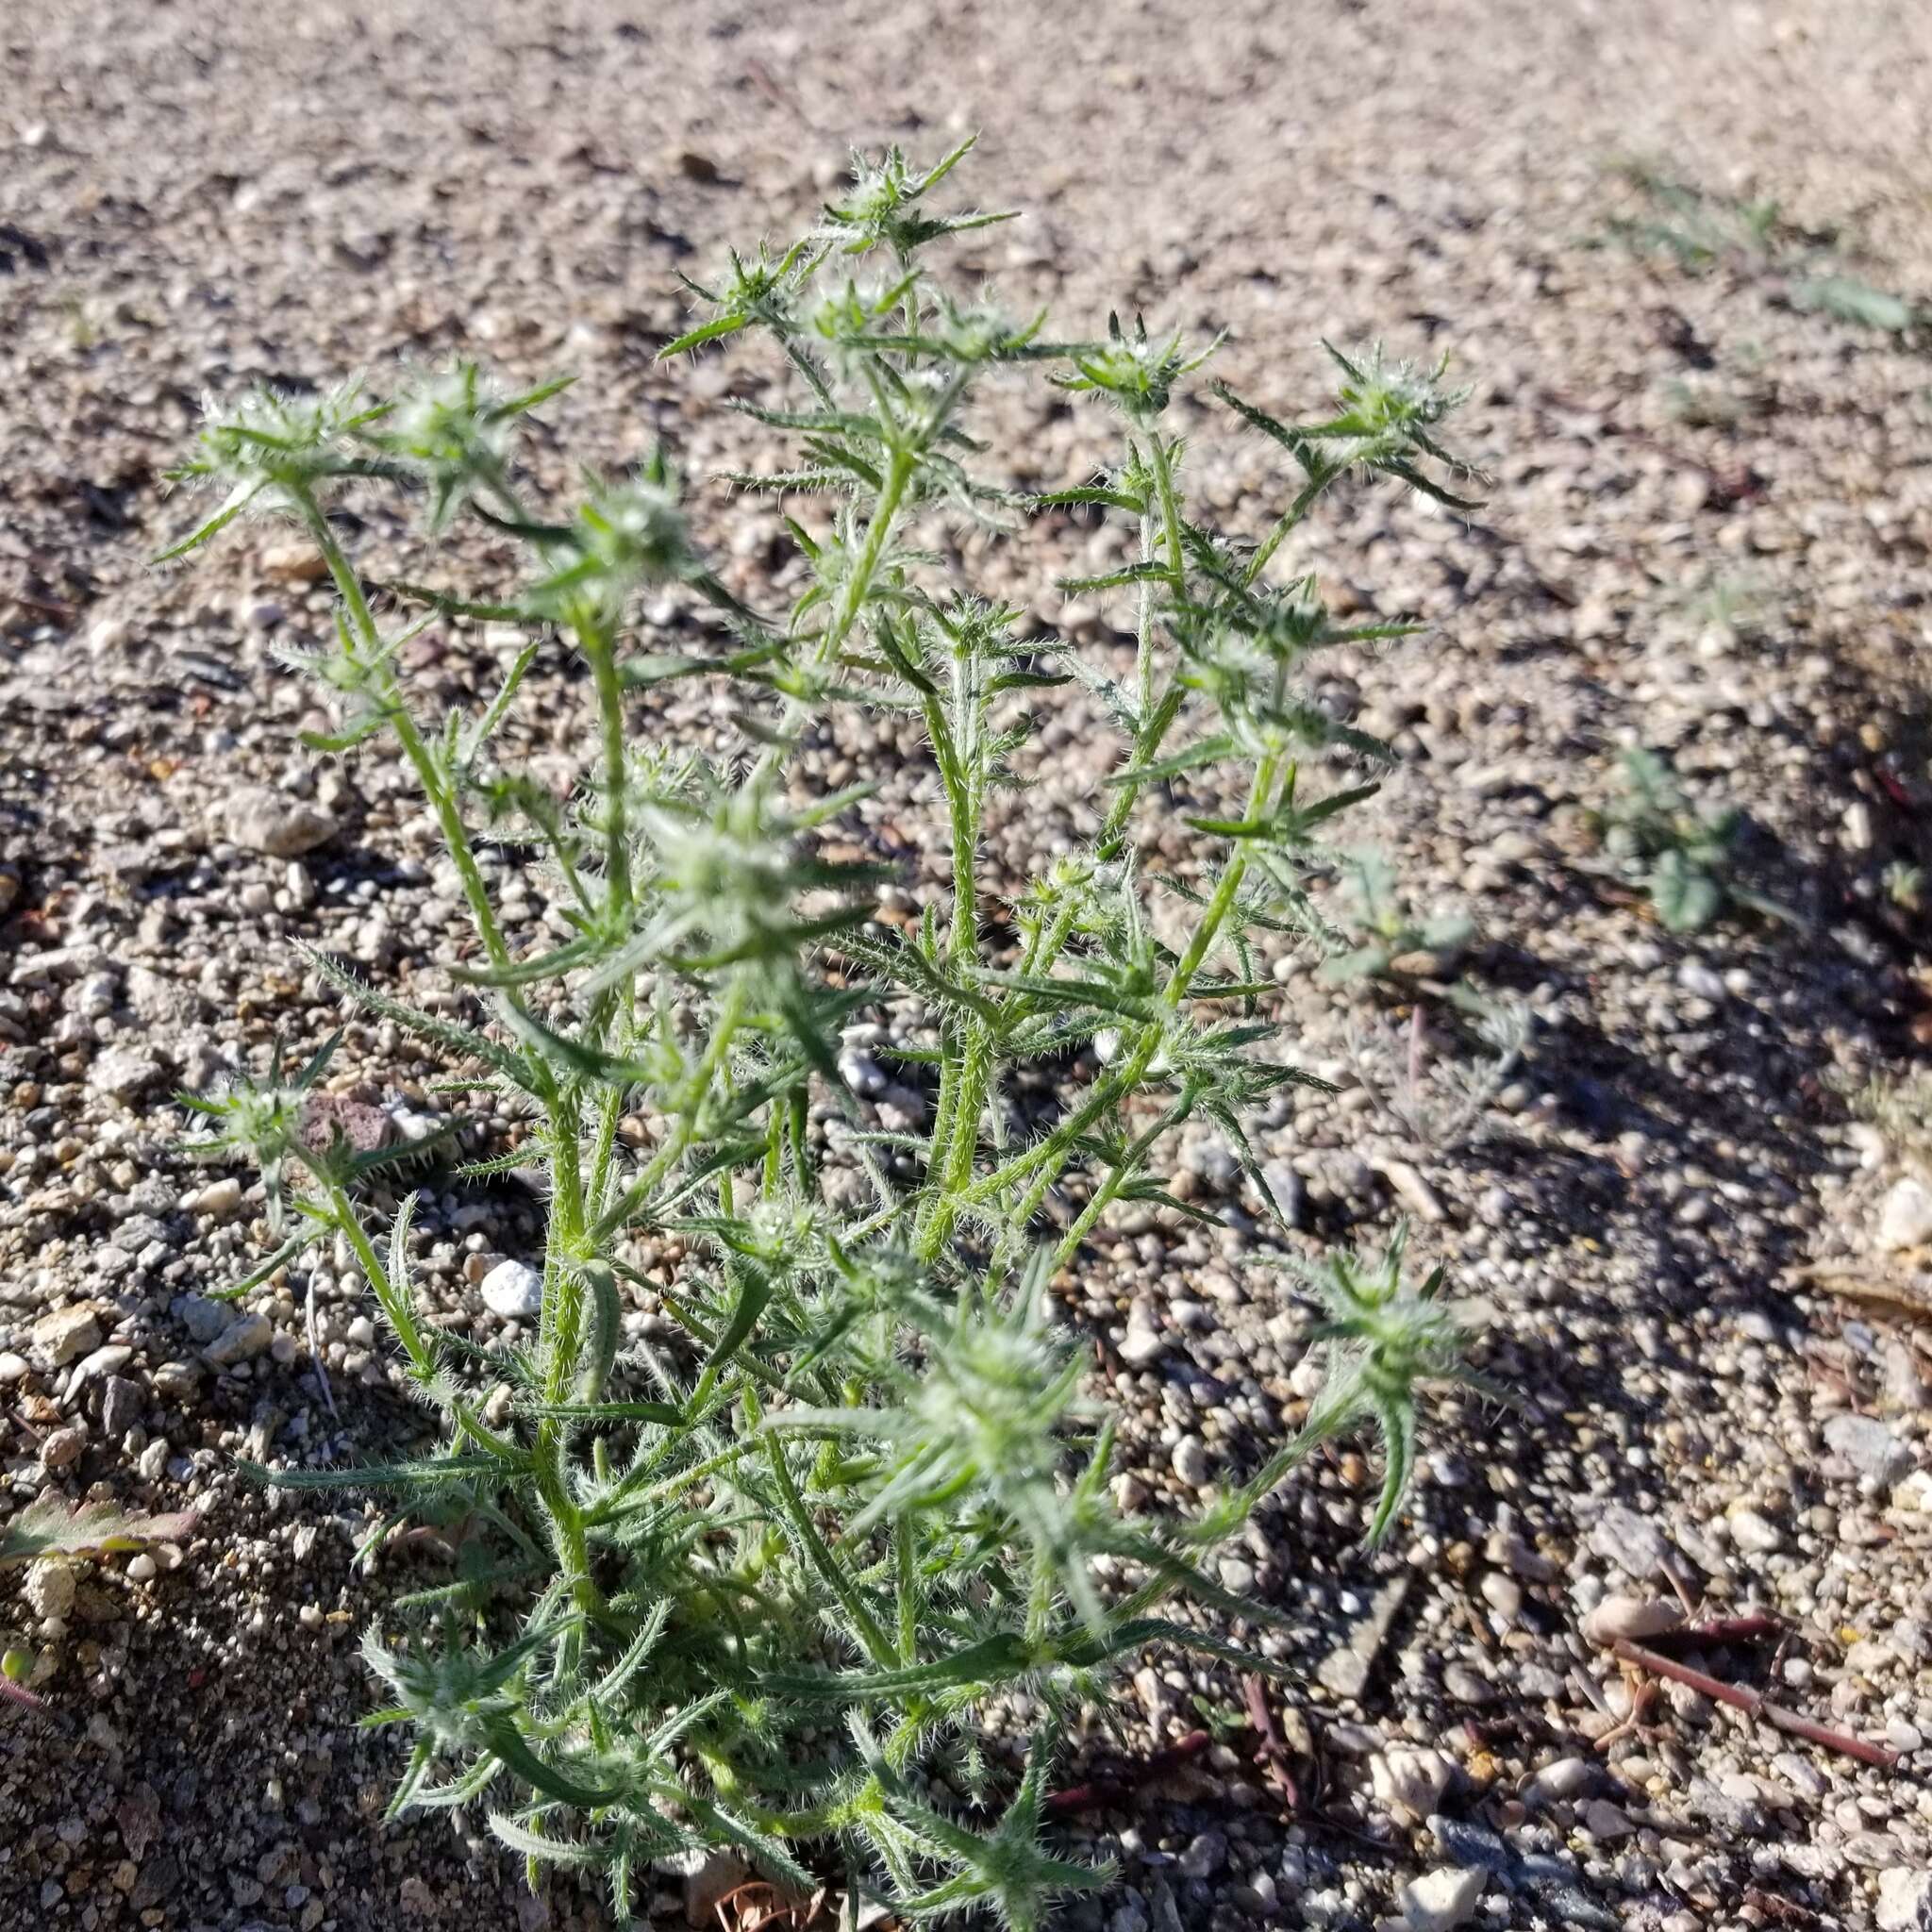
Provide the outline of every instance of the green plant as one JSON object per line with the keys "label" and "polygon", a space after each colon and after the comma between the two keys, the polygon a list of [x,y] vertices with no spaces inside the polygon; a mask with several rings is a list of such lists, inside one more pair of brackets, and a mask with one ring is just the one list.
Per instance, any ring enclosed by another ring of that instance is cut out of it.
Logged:
{"label": "green plant", "polygon": [[1597,817],[1606,850],[1625,872],[1644,883],[1658,920],[1672,932],[1690,933],[1707,927],[1731,903],[1788,922],[1792,916],[1786,908],[1741,884],[1736,874],[1736,845],[1744,822],[1741,810],[1732,806],[1707,816],[1692,807],[1669,762],[1647,747],[1626,750],[1621,762],[1623,794]]}
{"label": "green plant", "polygon": [[1331,984],[1388,974],[1398,960],[1416,954],[1452,955],[1466,945],[1475,930],[1473,920],[1461,914],[1429,919],[1417,919],[1401,892],[1393,866],[1383,852],[1365,848],[1343,856],[1350,905],[1343,916],[1344,926],[1357,940],[1323,960],[1319,974]]}
{"label": "green plant", "polygon": [[115,1553],[137,1552],[155,1542],[178,1540],[190,1534],[197,1519],[192,1510],[157,1517],[129,1516],[107,1502],[72,1506],[58,1497],[44,1495],[26,1507],[0,1533],[0,1565],[38,1559],[68,1561]]}
{"label": "green plant", "polygon": [[1447,1152],[1481,1134],[1483,1117],[1519,1067],[1531,1038],[1530,1014],[1524,1003],[1509,997],[1487,997],[1464,987],[1450,987],[1446,1004],[1460,1024],[1452,1032],[1466,1034],[1474,1058],[1441,1051],[1424,1001],[1416,999],[1402,1037],[1391,1043],[1373,1031],[1351,1030],[1348,1042],[1352,1064],[1375,1111],[1419,1145],[1440,1152]]}
{"label": "green plant", "polygon": [[[1164,1611],[1175,1596],[1256,1625],[1274,1613],[1220,1589],[1202,1562],[1324,1437],[1380,1424],[1392,1442],[1377,1529],[1405,1492],[1417,1378],[1452,1369],[1440,1313],[1384,1273],[1337,1314],[1365,1367],[1191,1522],[1124,1519],[1108,1490],[1115,1424],[1085,1391],[1080,1353],[1050,1320],[1051,1287],[1115,1202],[1169,1202],[1158,1163],[1169,1134],[1196,1114],[1218,1121],[1265,1192],[1241,1117],[1299,1072],[1266,1056],[1257,935],[1306,931],[1316,830],[1374,788],[1318,785],[1324,768],[1388,754],[1323,712],[1303,683],[1316,653],[1411,629],[1334,623],[1307,576],[1275,582],[1269,568],[1321,495],[1354,472],[1459,502],[1437,429],[1455,401],[1433,373],[1339,355],[1341,400],[1323,421],[1293,426],[1221,392],[1294,461],[1291,500],[1257,539],[1217,531],[1191,515],[1170,402],[1208,352],[1115,325],[1103,341],[1062,343],[935,278],[929,245],[995,217],[928,209],[964,146],[924,174],[890,152],[787,253],[734,256],[668,358],[745,333],[772,344],[798,396],[742,408],[796,447],[791,467],[736,482],[789,496],[807,585],[781,621],[747,608],[706,564],[662,456],[556,517],[525,502],[512,459],[518,420],[557,388],[505,397],[462,365],[395,399],[252,397],[210,417],[185,475],[225,492],[180,555],[248,509],[291,520],[314,542],[339,596],[331,647],[293,664],[334,697],[341,723],[314,744],[348,753],[385,734],[413,770],[463,888],[476,948],[450,970],[475,998],[469,1021],[408,1004],[310,955],[343,996],[416,1035],[528,1115],[529,1139],[468,1172],[543,1162],[550,1185],[536,1340],[485,1354],[429,1320],[412,1287],[411,1197],[383,1238],[370,1208],[375,1158],[298,1129],[320,1063],[208,1102],[215,1153],[252,1147],[297,1211],[268,1270],[338,1239],[352,1252],[448,1445],[398,1465],[274,1472],[291,1489],[354,1485],[467,1529],[458,1578],[395,1607],[407,1635],[365,1647],[414,1746],[391,1807],[483,1806],[498,1837],[531,1861],[598,1869],[625,1914],[642,1866],[691,1848],[735,1848],[775,1882],[808,1888],[806,1857],[913,1922],[977,1907],[1030,1927],[1055,1893],[1101,1881],[1040,1846],[1044,1781],[1059,1726],[1131,1652],[1171,1641],[1282,1670]],[[1134,600],[1138,658],[1124,685],[979,598],[914,538],[940,516],[1012,527],[1074,506],[1125,519],[1135,560],[1076,588]],[[798,746],[834,712],[893,708],[919,721],[943,803],[952,891],[903,935],[871,918],[881,869],[827,854],[866,785],[803,802]],[[1002,899],[984,876],[986,807],[1027,737],[1029,695],[1077,676],[1097,691],[1126,743],[1096,836]],[[989,375],[1033,370],[1115,410],[1122,456],[1105,478],[1029,500],[985,475],[972,410]],[[479,599],[411,583],[375,589],[345,550],[329,508],[345,489],[409,489],[436,538],[467,511],[529,552],[528,580]],[[566,804],[504,760],[500,730],[537,652],[555,641],[580,665],[594,705],[594,769]],[[423,722],[400,680],[398,645],[427,625],[475,618],[526,633],[480,717]],[[634,694],[687,676],[729,680],[742,699],[743,756],[714,760],[641,741]],[[479,855],[484,838],[530,846],[573,929],[540,954],[511,945]],[[924,1132],[880,1132],[840,1074],[841,1030],[872,1024],[932,1104]],[[1136,804],[1178,786],[1212,863],[1205,890],[1148,876],[1133,847]],[[1020,1690],[1047,1714],[1003,1812],[980,1739]],[[625,1289],[655,1295],[683,1332],[675,1348],[629,1336]],[[675,652],[641,637],[644,590],[685,599]],[[1072,1066],[1057,1114],[1022,1117],[1019,1074]],[[1164,946],[1148,917],[1156,890],[1194,907],[1191,937]],[[646,1236],[682,1245],[675,1279],[645,1279],[635,1242]],[[1055,1191],[1085,1200],[1058,1233],[1041,1210]],[[618,1125],[647,1114],[655,1136],[633,1153]]]}
{"label": "green plant", "polygon": [[[0,1532],[0,1568],[28,1562],[66,1565],[109,1554],[141,1551],[152,1543],[186,1539],[198,1519],[193,1510],[155,1517],[131,1516],[106,1502],[73,1505],[56,1495],[42,1495],[23,1508]],[[46,1709],[42,1700],[23,1687],[33,1671],[34,1659],[24,1648],[9,1645],[0,1656],[0,1699],[38,1712]]]}
{"label": "green plant", "polygon": [[1903,911],[1920,913],[1925,909],[1927,875],[1924,868],[1903,859],[1890,861],[1883,869],[1881,880],[1889,901]]}
{"label": "green plant", "polygon": [[1639,253],[1665,252],[1688,274],[1706,274],[1728,261],[1764,262],[1775,258],[1793,237],[1775,200],[1742,201],[1708,193],[1641,163],[1629,163],[1617,172],[1635,195],[1638,212],[1611,217],[1605,225],[1607,237]]}
{"label": "green plant", "polygon": [[1922,327],[1928,314],[1924,306],[1847,273],[1834,263],[1841,239],[1834,233],[1809,233],[1787,221],[1776,200],[1745,201],[1709,192],[1639,163],[1618,171],[1636,199],[1636,212],[1614,216],[1605,224],[1605,237],[1641,256],[1664,253],[1686,274],[1699,275],[1724,271],[1744,283],[1763,285],[1796,308],[1818,311],[1851,325],[1903,337]]}

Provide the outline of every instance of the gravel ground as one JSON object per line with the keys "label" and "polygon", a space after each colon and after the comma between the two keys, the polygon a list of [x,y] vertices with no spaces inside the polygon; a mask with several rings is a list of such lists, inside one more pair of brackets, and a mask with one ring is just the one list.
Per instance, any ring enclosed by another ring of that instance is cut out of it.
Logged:
{"label": "gravel ground", "polygon": [[[57,1],[0,26],[0,1512],[44,1490],[202,1514],[183,1546],[4,1583],[0,1627],[30,1641],[64,1734],[0,1713],[0,1927],[594,1927],[601,1912],[564,1884],[535,1899],[491,1846],[441,1824],[379,1827],[395,1747],[351,1725],[369,1699],[356,1633],[428,1557],[350,1575],[361,1507],[276,1501],[239,1485],[236,1457],[371,1457],[411,1430],[355,1280],[324,1268],[226,1307],[205,1299],[258,1254],[259,1191],[181,1160],[172,1091],[338,1021],[291,948],[299,938],[434,996],[460,919],[420,809],[385,764],[320,768],[295,744],[307,703],[269,655],[325,623],[326,601],[269,527],[179,575],[143,562],[192,513],[158,491],[202,393],[468,350],[519,379],[578,369],[537,460],[624,462],[662,433],[700,473],[743,445],[715,404],[726,364],[667,379],[650,360],[683,317],[673,271],[810,218],[848,143],[985,133],[974,192],[1035,211],[966,258],[1074,325],[1113,307],[1229,335],[1228,379],[1287,411],[1320,396],[1319,333],[1454,356],[1475,386],[1464,427],[1497,479],[1474,524],[1370,493],[1324,510],[1308,553],[1341,597],[1437,626],[1393,658],[1339,665],[1326,696],[1409,754],[1375,824],[1418,902],[1477,918],[1460,982],[1527,1014],[1527,1046],[1477,1113],[1400,1095],[1420,1008],[1424,1081],[1478,1064],[1434,980],[1349,997],[1282,961],[1280,1006],[1301,1061],[1343,1085],[1257,1127],[1307,1252],[1411,1219],[1480,1324],[1479,1364],[1518,1404],[1439,1403],[1424,1485],[1384,1550],[1356,1543],[1374,1471],[1341,1453],[1286,1491],[1224,1570],[1288,1608],[1307,1685],[1277,1717],[1297,1802],[1267,1780],[1226,1681],[1158,1660],[1135,1676],[1123,1745],[1094,1740],[1077,1776],[1211,1724],[1216,1744],[1076,1821],[1122,1879],[1075,1926],[1932,1925],[1932,1466],[1925,1422],[1932,1214],[1910,1140],[1850,1120],[1843,1089],[1932,1044],[1925,928],[1880,889],[1889,863],[1932,864],[1925,707],[1928,365],[1912,344],[1804,308],[1778,269],[1737,262],[1704,277],[1592,242],[1631,198],[1611,165],[1638,155],[1724,195],[1771,195],[1881,288],[1932,290],[1932,15],[1871,3],[1597,8],[1574,0],[1107,8],[602,5],[255,8]],[[1306,1308],[1284,1292],[1226,1147],[1202,1136],[1176,1148],[1178,1188],[1226,1214],[1224,1230],[1115,1221],[1063,1284],[1132,1440],[1132,1490],[1178,1501],[1247,1463],[1307,1408]],[[1588,817],[1636,741],[1666,748],[1702,803],[1745,806],[1751,877],[1803,923],[1734,918],[1680,941],[1600,868]],[[449,1321],[492,1337],[480,1277],[537,1238],[531,1203],[425,1173],[422,1258]],[[1890,1770],[1790,1735],[1679,1683],[1633,1685],[1605,1646],[1686,1615],[1776,1618],[1776,1642],[1694,1637],[1671,1654],[1899,1757]],[[1074,701],[1053,710],[1002,848],[1012,871],[1086,813],[1108,744]],[[928,777],[888,734],[858,730],[813,756],[820,783],[888,770],[867,834],[904,863],[908,908],[944,889],[917,831]],[[1112,543],[1069,524],[983,563],[988,583],[1105,657],[1124,614],[1041,588]],[[386,1027],[351,1024],[336,1091],[413,1128],[436,1073]],[[1015,395],[994,405],[1022,471],[1061,484],[1097,459],[1092,420]],[[577,769],[577,694],[556,666],[516,725],[562,779]],[[769,590],[772,524],[710,496],[703,514],[739,581]],[[1203,416],[1198,489],[1229,506],[1279,479]],[[482,654],[449,636],[412,666],[428,702],[471,692]],[[715,739],[723,714],[695,693],[664,709],[665,728]],[[504,860],[510,919],[534,937],[546,907]],[[1194,862],[1153,820],[1149,863]]]}

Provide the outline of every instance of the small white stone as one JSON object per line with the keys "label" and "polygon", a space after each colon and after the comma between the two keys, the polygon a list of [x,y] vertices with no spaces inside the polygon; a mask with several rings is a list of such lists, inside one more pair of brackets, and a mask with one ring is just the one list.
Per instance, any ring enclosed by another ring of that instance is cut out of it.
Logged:
{"label": "small white stone", "polygon": [[1135,1367],[1143,1366],[1158,1357],[1166,1348],[1165,1340],[1154,1324],[1152,1313],[1143,1303],[1136,1302],[1130,1309],[1126,1330],[1118,1351],[1123,1360]]}
{"label": "small white stone", "polygon": [[1405,1924],[1411,1932],[1450,1932],[1466,1923],[1474,1914],[1486,1888],[1487,1874],[1479,1868],[1441,1867],[1421,1875],[1404,1888],[1401,1896]]}
{"label": "small white stone", "polygon": [[1445,1211],[1440,1199],[1419,1170],[1411,1163],[1396,1158],[1385,1158],[1379,1162],[1379,1170],[1401,1206],[1418,1220],[1429,1224],[1441,1223],[1445,1217]]}
{"label": "small white stone", "polygon": [[[1907,1475],[1892,1491],[1891,1504],[1895,1509],[1910,1513],[1932,1514],[1932,1472],[1918,1470]],[[0,1381],[5,1379],[4,1366],[0,1366]]]}
{"label": "small white stone", "polygon": [[1520,1586],[1504,1572],[1491,1570],[1484,1574],[1480,1588],[1485,1601],[1498,1615],[1513,1622],[1522,1612],[1523,1595]]}
{"label": "small white stone", "polygon": [[292,583],[317,582],[326,572],[326,561],[313,545],[308,542],[293,540],[268,544],[262,551],[260,560],[262,574],[271,578]]}
{"label": "small white stone", "polygon": [[485,1275],[480,1285],[480,1292],[485,1304],[491,1311],[507,1320],[535,1320],[541,1311],[543,1278],[539,1271],[520,1261],[507,1260],[498,1264]]}
{"label": "small white stone", "polygon": [[1878,1219],[1877,1244],[1883,1252],[1895,1252],[1932,1243],[1932,1191],[1918,1180],[1907,1177],[1897,1182],[1887,1194]]}
{"label": "small white stone", "polygon": [[230,1367],[259,1355],[269,1347],[275,1337],[274,1325],[267,1317],[258,1313],[248,1313],[242,1316],[218,1334],[202,1352],[206,1359],[218,1368]]}
{"label": "small white stone", "polygon": [[1325,1361],[1313,1354],[1302,1357],[1291,1372],[1289,1379],[1291,1392],[1302,1400],[1310,1400],[1320,1392],[1325,1384],[1327,1373]]}
{"label": "small white stone", "polygon": [[1607,1646],[1621,1639],[1638,1641],[1675,1629],[1684,1622],[1684,1611],[1676,1602],[1666,1599],[1614,1595],[1605,1598],[1583,1619],[1583,1635],[1592,1642]]}
{"label": "small white stone", "polygon": [[85,1304],[51,1311],[35,1322],[31,1333],[33,1350],[51,1367],[58,1368],[100,1345],[101,1332],[97,1314],[92,1307]]}
{"label": "small white stone", "polygon": [[1823,1432],[1828,1449],[1850,1463],[1859,1476],[1880,1489],[1890,1489],[1912,1469],[1912,1450],[1880,1421],[1845,1412],[1828,1419]]}
{"label": "small white stone", "polygon": [[1405,1816],[1405,1822],[1421,1822],[1436,1812],[1453,1776],[1453,1766],[1441,1753],[1431,1749],[1397,1747],[1377,1755],[1371,1764],[1373,1792],[1378,1805]]}
{"label": "small white stone", "polygon": [[135,1049],[116,1047],[108,1049],[97,1057],[89,1072],[89,1084],[97,1091],[124,1103],[133,1099],[160,1077],[161,1068],[155,1058]]}
{"label": "small white stone", "polygon": [[1217,1830],[1209,1829],[1195,1836],[1180,1855],[1178,1864],[1183,1876],[1194,1879],[1208,1879],[1224,1865],[1227,1856],[1227,1840],[1225,1835]]}
{"label": "small white stone", "polygon": [[267,787],[244,787],[229,794],[221,808],[221,829],[235,845],[279,858],[294,858],[325,842],[336,831],[334,820],[315,805]]}
{"label": "small white stone", "polygon": [[1574,1756],[1555,1760],[1536,1773],[1528,1785],[1528,1794],[1541,1802],[1570,1802],[1581,1796],[1597,1778],[1597,1768],[1585,1758]]}
{"label": "small white stone", "polygon": [[1925,1932],[1932,1924],[1932,1870],[1897,1866],[1879,1874],[1875,1922],[1880,1932]]}
{"label": "small white stone", "polygon": [[244,1193],[240,1179],[231,1175],[218,1178],[182,1197],[179,1206],[186,1211],[222,1219],[233,1214],[241,1206]]}
{"label": "small white stone", "polygon": [[135,1555],[128,1562],[125,1574],[130,1580],[137,1583],[143,1583],[153,1580],[158,1571],[154,1558],[143,1551]]}
{"label": "small white stone", "polygon": [[1760,1513],[1747,1508],[1732,1511],[1728,1519],[1731,1537],[1737,1547],[1750,1554],[1766,1555],[1780,1550],[1784,1541],[1782,1531]]}
{"label": "small white stone", "polygon": [[1172,1453],[1172,1466],[1176,1476],[1189,1488],[1198,1490],[1207,1485],[1211,1476],[1212,1463],[1205,1444],[1198,1436],[1185,1435],[1176,1442]]}

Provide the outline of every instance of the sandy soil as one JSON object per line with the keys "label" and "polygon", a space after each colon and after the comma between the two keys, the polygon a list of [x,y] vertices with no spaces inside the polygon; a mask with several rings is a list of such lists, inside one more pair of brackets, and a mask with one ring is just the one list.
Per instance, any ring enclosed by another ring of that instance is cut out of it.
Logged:
{"label": "sandy soil", "polygon": [[[404,980],[432,979],[446,907],[419,815],[380,770],[317,770],[294,741],[307,705],[268,649],[325,623],[325,603],[262,534],[192,574],[147,565],[191,513],[159,489],[204,394],[469,352],[515,380],[580,371],[537,456],[548,482],[669,438],[698,473],[745,445],[716,404],[727,365],[667,375],[651,359],[686,316],[675,272],[811,219],[853,143],[934,148],[979,127],[972,192],[1030,217],[971,244],[967,262],[1075,325],[1115,308],[1228,338],[1224,374],[1285,410],[1320,393],[1319,335],[1455,356],[1494,493],[1470,525],[1369,496],[1324,516],[1309,562],[1365,606],[1436,625],[1397,659],[1342,667],[1333,694],[1410,755],[1377,824],[1415,894],[1473,908],[1485,935],[1466,972],[1531,1014],[1531,1048],[1474,1134],[1447,1144],[1388,1116],[1352,1074],[1351,1027],[1374,1069],[1409,1010],[1283,978],[1300,1055],[1350,1091],[1262,1124],[1317,1241],[1384,1230],[1401,1209],[1486,1310],[1485,1363],[1523,1406],[1444,1410],[1424,1490],[1390,1548],[1362,1552],[1360,1459],[1341,1458],[1280,1499],[1241,1565],[1296,1617],[1310,1684],[1286,1718],[1307,1789],[1294,1818],[1256,1773],[1245,1735],[1078,1826],[1123,1879],[1078,1926],[1419,1925],[1451,1893],[1488,1924],[1932,1924],[1925,1308],[1905,1136],[1850,1124],[1842,1089],[1932,1044],[1924,922],[1883,887],[1888,865],[1932,865],[1924,679],[1932,491],[1925,344],[1805,306],[1797,261],[1916,299],[1932,287],[1932,11],[1871,4],[972,5],[84,5],[48,0],[0,27],[0,1515],[43,1487],[204,1513],[193,1539],[153,1567],[1,1584],[0,1626],[31,1643],[62,1731],[0,1710],[0,1927],[592,1927],[601,1909],[562,1884],[533,1899],[488,1841],[442,1824],[379,1826],[394,1747],[352,1726],[369,1698],[354,1639],[416,1559],[349,1574],[362,1507],[266,1500],[237,1483],[235,1457],[363,1456],[410,1429],[350,1280],[317,1285],[338,1419],[323,1407],[296,1283],[276,1283],[231,1317],[201,1298],[249,1265],[258,1202],[181,1161],[171,1090],[336,1018],[289,944],[302,937]],[[1098,1339],[1149,1491],[1177,1491],[1196,1449],[1236,1461],[1296,1409],[1302,1313],[1251,1263],[1257,1239],[1224,1149],[1192,1141],[1175,1158],[1226,1234],[1110,1227],[1070,1312]],[[1705,802],[1747,807],[1749,865],[1803,925],[1734,917],[1687,942],[1595,871],[1587,816],[1611,793],[1617,749],[1662,745]],[[1890,1772],[1796,1741],[1676,1685],[1601,1750],[1629,1688],[1582,1624],[1605,1596],[1656,1597],[1671,1574],[1711,1611],[1782,1619],[1779,1653],[1707,1646],[1707,1666],[1902,1757]],[[1778,260],[1728,256],[1704,275],[1604,238],[1645,204],[1615,168],[1636,158],[1721,198],[1776,197],[1790,224]],[[522,1209],[445,1193],[424,1224],[446,1307],[488,1337],[464,1262],[516,1248]],[[1096,722],[1071,704],[1007,841],[1016,869],[1091,785]],[[1003,420],[1021,481],[1076,480],[1099,454],[1087,420],[1015,400]],[[1087,533],[1060,525],[1004,592],[1101,653],[1120,613],[1066,605],[1050,583]],[[377,1106],[422,1105],[429,1069],[360,1024],[344,1050],[343,1088]],[[1140,1745],[1176,1736],[1229,1687],[1163,1663],[1134,1678]],[[1273,475],[1261,450],[1218,436],[1201,487],[1240,504]],[[733,572],[757,583],[771,524],[713,497]],[[519,728],[568,760],[574,693],[551,676]],[[432,698],[472,688],[459,639],[415,667]],[[296,858],[263,850],[292,801],[327,832]],[[826,755],[872,770],[898,755],[862,733]],[[943,886],[930,851],[908,874],[912,901]],[[904,812],[919,774],[897,769],[880,810]]]}

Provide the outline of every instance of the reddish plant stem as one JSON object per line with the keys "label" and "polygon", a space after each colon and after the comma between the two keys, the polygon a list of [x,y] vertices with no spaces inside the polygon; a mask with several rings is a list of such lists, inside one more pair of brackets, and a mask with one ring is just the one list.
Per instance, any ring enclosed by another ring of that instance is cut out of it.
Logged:
{"label": "reddish plant stem", "polygon": [[1211,1741],[1208,1732],[1195,1729],[1175,1742],[1122,1770],[1050,1793],[1043,1804],[1046,1814],[1056,1818],[1069,1816],[1117,1801],[1140,1786],[1197,1757],[1208,1749]]}
{"label": "reddish plant stem", "polygon": [[1666,1650],[1690,1645],[1742,1643],[1772,1640],[1785,1635],[1785,1625],[1775,1617],[1766,1613],[1708,1619],[1653,1635],[1649,1641],[1654,1647]]}
{"label": "reddish plant stem", "polygon": [[1291,1757],[1268,1699],[1266,1683],[1258,1674],[1250,1673],[1243,1677],[1243,1702],[1258,1740],[1256,1754],[1268,1778],[1280,1792],[1291,1817],[1301,1808],[1301,1795],[1291,1767]]}
{"label": "reddish plant stem", "polygon": [[1898,1760],[1896,1752],[1815,1723],[1768,1700],[1757,1691],[1712,1677],[1644,1646],[1619,1638],[1611,1647],[1616,1657],[1654,1674],[1681,1682],[1707,1696],[1825,1748],[1890,1771],[1895,1768]]}

